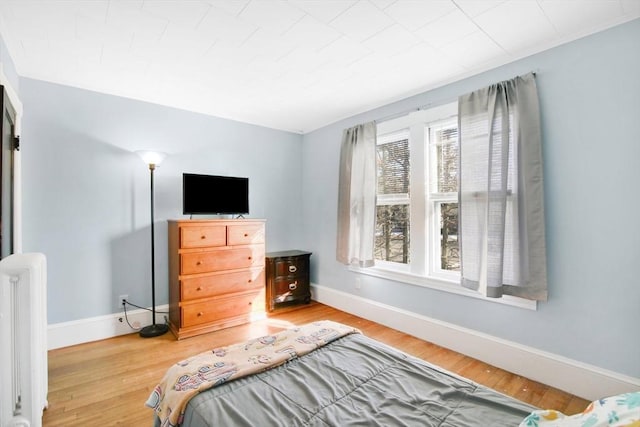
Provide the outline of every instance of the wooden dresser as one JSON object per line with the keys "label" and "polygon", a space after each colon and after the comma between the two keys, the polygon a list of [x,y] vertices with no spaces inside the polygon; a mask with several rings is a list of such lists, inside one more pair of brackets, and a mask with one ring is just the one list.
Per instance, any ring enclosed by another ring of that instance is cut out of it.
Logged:
{"label": "wooden dresser", "polygon": [[169,325],[172,332],[179,339],[245,323],[265,316],[265,220],[168,220],[169,267]]}

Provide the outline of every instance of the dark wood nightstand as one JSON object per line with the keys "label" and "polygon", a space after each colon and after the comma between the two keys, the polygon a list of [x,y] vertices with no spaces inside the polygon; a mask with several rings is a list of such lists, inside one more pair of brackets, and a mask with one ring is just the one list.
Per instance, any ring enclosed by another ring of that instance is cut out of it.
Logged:
{"label": "dark wood nightstand", "polygon": [[309,261],[311,252],[296,250],[287,250],[289,251],[271,252],[266,254],[266,303],[268,311],[273,311],[278,308],[287,307],[302,303],[308,304],[311,300],[309,272]]}

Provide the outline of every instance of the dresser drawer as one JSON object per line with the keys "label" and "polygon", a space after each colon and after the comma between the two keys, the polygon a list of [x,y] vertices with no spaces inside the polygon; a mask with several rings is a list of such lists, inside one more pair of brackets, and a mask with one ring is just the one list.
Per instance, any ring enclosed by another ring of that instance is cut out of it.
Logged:
{"label": "dresser drawer", "polygon": [[239,224],[237,225],[229,225],[227,228],[227,245],[232,246],[236,245],[259,244],[265,243],[265,230],[263,224],[255,224],[251,225],[247,224]]}
{"label": "dresser drawer", "polygon": [[189,274],[203,273],[226,270],[238,269],[264,265],[264,257],[265,251],[263,245],[256,245],[230,249],[225,249],[210,251],[184,253],[180,255],[180,274],[184,275]]}
{"label": "dresser drawer", "polygon": [[226,243],[226,231],[227,227],[223,226],[192,226],[188,227],[182,227],[180,230],[180,248],[192,248],[218,246],[224,246]]}
{"label": "dresser drawer", "polygon": [[229,297],[222,297],[215,300],[210,300],[205,302],[185,305],[181,308],[182,320],[183,327],[189,327],[218,321],[239,316],[248,315],[254,312],[259,312],[264,311],[264,294],[261,289],[260,291],[252,292]]}
{"label": "dresser drawer", "polygon": [[216,274],[191,278],[186,278],[181,280],[181,300],[186,301],[213,296],[245,291],[253,289],[262,289],[264,286],[265,276],[263,267],[230,273]]}

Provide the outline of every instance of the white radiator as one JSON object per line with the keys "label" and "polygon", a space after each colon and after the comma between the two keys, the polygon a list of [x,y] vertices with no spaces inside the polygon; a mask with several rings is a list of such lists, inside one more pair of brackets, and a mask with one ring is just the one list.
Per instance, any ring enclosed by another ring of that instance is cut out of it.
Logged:
{"label": "white radiator", "polygon": [[47,353],[47,327],[46,260],[44,255],[36,253],[10,255],[0,261],[0,427],[41,427],[43,410],[47,407],[48,378]]}

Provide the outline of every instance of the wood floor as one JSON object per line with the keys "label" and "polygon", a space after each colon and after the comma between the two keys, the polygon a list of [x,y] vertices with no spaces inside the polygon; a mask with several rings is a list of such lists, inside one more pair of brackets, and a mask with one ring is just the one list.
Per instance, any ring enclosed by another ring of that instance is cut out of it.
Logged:
{"label": "wood floor", "polygon": [[290,326],[322,319],[328,319],[357,327],[366,335],[511,396],[539,407],[556,409],[570,415],[582,411],[589,402],[564,392],[507,372],[476,360],[394,330],[318,303],[271,316],[265,320],[179,341],[169,333],[160,337],[144,339],[135,334],[49,351],[49,406],[44,415],[44,427],[63,426],[152,426],[152,411],[143,405],[152,390],[170,365],[189,356],[212,348],[263,335],[274,333]]}

